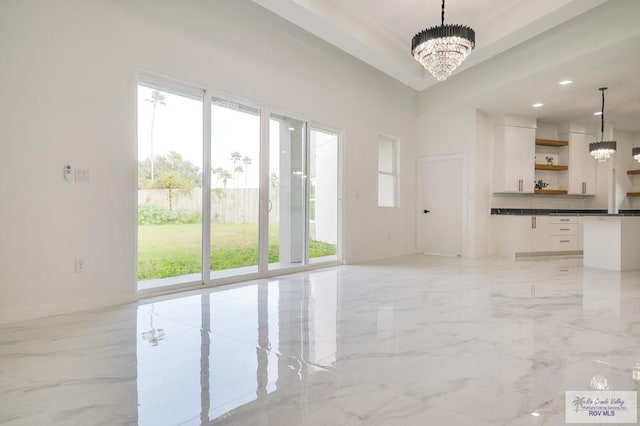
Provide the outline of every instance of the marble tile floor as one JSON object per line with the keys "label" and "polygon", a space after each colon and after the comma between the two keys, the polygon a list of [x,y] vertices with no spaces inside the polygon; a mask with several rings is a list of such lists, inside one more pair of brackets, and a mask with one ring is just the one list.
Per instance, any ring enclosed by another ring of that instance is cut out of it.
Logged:
{"label": "marble tile floor", "polygon": [[167,296],[130,305],[11,324],[0,327],[0,424],[5,425],[289,425],[515,425],[565,425],[565,391],[590,389],[637,390],[640,377],[640,272],[615,272],[583,268],[580,258],[549,258],[517,261],[503,258],[463,259],[416,255],[361,265],[343,266],[220,288]]}

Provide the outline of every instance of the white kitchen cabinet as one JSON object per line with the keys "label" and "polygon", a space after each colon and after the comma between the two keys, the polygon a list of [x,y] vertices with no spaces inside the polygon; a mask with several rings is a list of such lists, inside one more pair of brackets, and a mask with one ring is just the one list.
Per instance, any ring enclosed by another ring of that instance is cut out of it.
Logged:
{"label": "white kitchen cabinet", "polygon": [[590,134],[578,132],[569,132],[561,135],[561,137],[569,140],[569,146],[568,193],[574,195],[594,195],[596,191],[596,162],[590,154],[588,148],[590,142],[595,142],[595,136]]}
{"label": "white kitchen cabinet", "polygon": [[532,216],[532,226],[533,244],[530,252],[550,251],[551,248],[548,237],[548,229],[549,225],[548,216]]}
{"label": "white kitchen cabinet", "polygon": [[535,255],[577,254],[582,250],[581,219],[576,216],[552,216],[540,215],[536,216],[512,215],[493,215],[492,219],[493,233],[493,253],[497,255],[512,257]]}
{"label": "white kitchen cabinet", "polygon": [[534,185],[535,135],[535,120],[511,117],[503,123],[497,126],[494,133],[494,185],[493,192],[514,193],[534,193]]}
{"label": "white kitchen cabinet", "polygon": [[515,253],[530,252],[533,250],[533,216],[515,215],[494,215],[492,218],[492,230],[493,240],[492,245],[493,253],[500,256],[513,257]]}
{"label": "white kitchen cabinet", "polygon": [[579,238],[580,224],[580,218],[575,216],[573,217],[551,216],[538,216],[536,219],[536,228],[535,233],[537,237],[534,241],[533,252],[562,252],[575,251],[579,250],[580,236]]}

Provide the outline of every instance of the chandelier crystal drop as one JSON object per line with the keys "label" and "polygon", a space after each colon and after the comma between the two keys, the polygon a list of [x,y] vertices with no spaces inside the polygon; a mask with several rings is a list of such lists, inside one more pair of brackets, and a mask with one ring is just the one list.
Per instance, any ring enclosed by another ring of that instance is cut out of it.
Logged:
{"label": "chandelier crystal drop", "polygon": [[443,0],[442,5],[441,25],[429,28],[415,35],[412,40],[412,56],[420,63],[435,77],[440,81],[442,81],[449,77],[454,70],[465,60],[475,47],[475,31],[469,27],[462,25],[444,25],[444,15],[445,1]]}
{"label": "chandelier crystal drop", "polygon": [[615,153],[616,149],[616,141],[604,141],[604,91],[607,90],[607,87],[603,87],[598,89],[602,92],[602,108],[600,116],[601,116],[601,138],[600,142],[589,143],[589,152],[597,161],[601,162],[605,162]]}
{"label": "chandelier crystal drop", "polygon": [[602,162],[606,162],[614,154],[616,150],[616,146],[615,141],[609,141],[607,142],[597,142],[589,144],[590,153],[597,161]]}

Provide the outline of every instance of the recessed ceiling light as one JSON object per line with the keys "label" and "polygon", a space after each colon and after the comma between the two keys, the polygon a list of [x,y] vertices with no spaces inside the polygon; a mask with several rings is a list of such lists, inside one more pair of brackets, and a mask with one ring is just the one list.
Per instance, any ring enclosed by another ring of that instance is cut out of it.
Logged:
{"label": "recessed ceiling light", "polygon": [[541,107],[545,104],[541,103],[535,103],[531,105],[533,106],[531,107],[537,108]]}
{"label": "recessed ceiling light", "polygon": [[571,80],[562,80],[564,81],[560,81],[559,84],[563,86],[572,84],[574,82]]}
{"label": "recessed ceiling light", "polygon": [[598,116],[602,115],[602,112],[600,111],[595,112],[593,114],[594,116]]}
{"label": "recessed ceiling light", "polygon": [[540,413],[536,412],[532,412],[531,415],[535,417],[539,417],[540,415]]}

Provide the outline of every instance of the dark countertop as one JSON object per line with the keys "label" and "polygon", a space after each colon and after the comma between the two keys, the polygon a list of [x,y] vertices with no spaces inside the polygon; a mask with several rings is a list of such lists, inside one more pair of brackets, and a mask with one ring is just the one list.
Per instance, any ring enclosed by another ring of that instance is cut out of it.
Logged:
{"label": "dark countertop", "polygon": [[622,216],[640,216],[640,210],[620,210],[618,214],[609,214],[607,210],[581,209],[524,209],[502,208],[491,208],[491,215],[515,215],[538,216],[550,215],[553,216],[615,216],[613,217]]}

